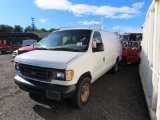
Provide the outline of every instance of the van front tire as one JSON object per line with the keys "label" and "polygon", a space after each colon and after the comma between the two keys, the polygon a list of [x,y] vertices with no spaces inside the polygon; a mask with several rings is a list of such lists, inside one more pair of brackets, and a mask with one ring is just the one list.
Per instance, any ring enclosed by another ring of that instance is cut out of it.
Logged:
{"label": "van front tire", "polygon": [[80,109],[84,107],[88,102],[90,97],[91,91],[91,82],[90,78],[86,77],[82,77],[78,83],[77,86],[76,92],[74,96],[74,97],[71,98],[71,104],[77,108],[81,108]]}

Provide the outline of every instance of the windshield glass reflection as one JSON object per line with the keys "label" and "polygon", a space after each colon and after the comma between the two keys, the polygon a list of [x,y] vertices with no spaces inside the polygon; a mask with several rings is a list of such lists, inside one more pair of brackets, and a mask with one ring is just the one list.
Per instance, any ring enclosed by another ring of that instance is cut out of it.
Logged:
{"label": "windshield glass reflection", "polygon": [[45,50],[49,50],[66,51],[83,52],[84,52],[88,50],[89,43],[91,32],[91,30],[65,30],[63,31],[59,31],[51,33],[48,37],[43,40],[44,41],[39,44],[39,47],[40,45],[39,49]]}

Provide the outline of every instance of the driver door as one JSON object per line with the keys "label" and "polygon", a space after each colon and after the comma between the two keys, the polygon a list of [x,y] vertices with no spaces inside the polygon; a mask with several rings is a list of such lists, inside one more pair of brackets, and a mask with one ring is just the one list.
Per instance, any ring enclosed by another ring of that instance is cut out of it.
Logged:
{"label": "driver door", "polygon": [[102,43],[101,35],[100,32],[96,31],[95,31],[93,35],[92,44],[92,62],[93,70],[92,68],[93,72],[93,76],[95,79],[94,80],[101,76],[103,72],[105,63],[105,60],[104,51],[98,51],[96,50],[97,46],[96,44],[98,43]]}

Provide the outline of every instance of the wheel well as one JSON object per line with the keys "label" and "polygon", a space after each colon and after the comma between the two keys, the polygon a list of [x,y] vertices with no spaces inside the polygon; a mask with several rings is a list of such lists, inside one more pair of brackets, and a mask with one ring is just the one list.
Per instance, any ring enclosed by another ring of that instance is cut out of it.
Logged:
{"label": "wheel well", "polygon": [[124,56],[122,56],[122,60],[123,58],[126,62],[127,58]]}
{"label": "wheel well", "polygon": [[119,62],[120,58],[119,60],[119,55],[116,60]]}
{"label": "wheel well", "polygon": [[80,76],[79,81],[82,77],[86,77],[90,78],[91,81],[92,79],[92,77],[90,72],[89,71],[85,73]]}

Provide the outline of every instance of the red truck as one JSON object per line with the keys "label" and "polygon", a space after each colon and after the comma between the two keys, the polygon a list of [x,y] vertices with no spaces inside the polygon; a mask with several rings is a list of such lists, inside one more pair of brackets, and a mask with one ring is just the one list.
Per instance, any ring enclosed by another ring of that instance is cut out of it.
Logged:
{"label": "red truck", "polygon": [[[6,40],[0,40],[0,51],[1,53],[5,53],[6,51],[10,51],[11,49],[11,47],[14,47],[12,45],[8,46]],[[20,46],[19,45],[19,47],[20,47]]]}
{"label": "red truck", "polygon": [[[22,46],[17,48],[17,49],[22,48],[26,48],[24,47],[29,46],[35,44],[36,46],[37,42],[37,41],[33,39],[26,39],[28,40],[23,40],[22,45]],[[15,58],[17,56],[18,52],[18,50],[14,50],[12,54],[12,57]],[[35,48],[34,45],[33,48]]]}
{"label": "red truck", "polygon": [[122,47],[122,60],[121,58],[120,64],[121,66],[127,64],[136,63],[140,63],[140,58],[141,46],[142,34],[140,33],[129,33],[121,35]]}
{"label": "red truck", "polygon": [[[37,43],[33,45],[32,43],[32,45],[19,48],[16,54],[17,55],[23,54],[23,53],[27,52],[38,49],[39,45],[46,39],[44,38]],[[15,57],[15,56],[14,55],[14,57]]]}
{"label": "red truck", "polygon": [[31,45],[33,46],[28,46],[19,48],[18,51],[18,55],[22,54],[23,53],[28,52],[34,50],[38,48],[38,45],[33,45],[35,46]]}

